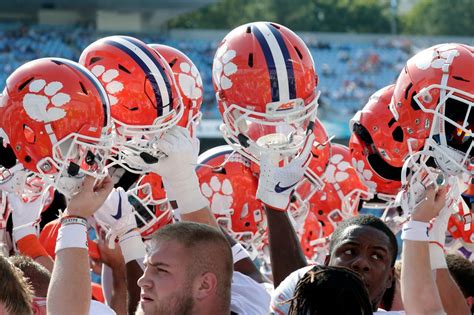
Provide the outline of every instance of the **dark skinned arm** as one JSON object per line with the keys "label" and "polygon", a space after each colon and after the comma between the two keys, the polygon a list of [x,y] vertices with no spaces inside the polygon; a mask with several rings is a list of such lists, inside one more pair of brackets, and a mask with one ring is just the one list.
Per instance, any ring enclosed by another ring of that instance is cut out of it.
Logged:
{"label": "dark skinned arm", "polygon": [[[239,272],[251,278],[255,281],[259,283],[269,282],[261,273],[253,262],[249,256],[245,258],[240,260],[234,264],[234,270]],[[238,242],[230,236],[226,231],[221,228],[221,230],[232,247]]]}
{"label": "dark skinned arm", "polygon": [[135,314],[136,309],[140,300],[140,288],[137,283],[138,279],[143,275],[143,270],[140,265],[136,260],[132,260],[126,264],[127,283],[128,301],[128,314],[132,315]]}
{"label": "dark skinned arm", "polygon": [[286,211],[277,210],[264,205],[266,214],[269,234],[269,238],[270,258],[272,267],[272,271],[274,283],[274,287],[277,287],[289,274],[298,269],[307,266],[307,261],[304,255],[297,235]]}

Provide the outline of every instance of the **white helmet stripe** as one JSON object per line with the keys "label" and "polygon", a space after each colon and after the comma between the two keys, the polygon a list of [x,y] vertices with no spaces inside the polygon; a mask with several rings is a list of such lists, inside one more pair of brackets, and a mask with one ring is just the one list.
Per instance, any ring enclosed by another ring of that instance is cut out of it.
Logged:
{"label": "white helmet stripe", "polygon": [[170,96],[167,89],[165,81],[156,65],[145,52],[142,51],[142,49],[131,42],[119,37],[112,37],[111,40],[115,41],[131,50],[150,70],[159,88],[162,100],[163,107],[162,108],[163,112],[163,116],[166,116],[170,110],[170,106],[166,106],[170,103]]}
{"label": "white helmet stripe", "polygon": [[263,22],[253,23],[260,31],[263,35],[269,47],[274,60],[278,80],[279,92],[279,101],[286,101],[290,99],[289,90],[287,69],[284,57],[280,46],[277,41],[277,40],[267,24]]}

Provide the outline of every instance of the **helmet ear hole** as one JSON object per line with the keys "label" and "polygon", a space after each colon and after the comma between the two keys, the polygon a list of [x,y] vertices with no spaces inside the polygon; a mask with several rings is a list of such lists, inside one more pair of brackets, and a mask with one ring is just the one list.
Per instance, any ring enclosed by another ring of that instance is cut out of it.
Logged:
{"label": "helmet ear hole", "polygon": [[395,141],[399,142],[403,142],[404,137],[402,129],[400,126],[397,126],[392,133],[392,136]]}
{"label": "helmet ear hole", "polygon": [[25,138],[28,143],[32,144],[36,143],[36,135],[33,129],[32,129],[28,126],[27,125],[23,125],[23,131]]}

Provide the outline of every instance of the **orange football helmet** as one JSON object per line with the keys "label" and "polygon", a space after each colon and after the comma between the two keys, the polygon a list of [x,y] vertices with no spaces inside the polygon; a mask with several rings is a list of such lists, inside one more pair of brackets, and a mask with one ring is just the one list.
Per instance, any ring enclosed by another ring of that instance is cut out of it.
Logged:
{"label": "orange football helmet", "polygon": [[89,69],[103,84],[110,100],[112,118],[115,124],[116,132],[113,161],[110,165],[118,164],[133,173],[142,173],[147,170],[148,165],[156,163],[160,154],[154,146],[154,141],[158,139],[164,131],[178,123],[182,116],[184,109],[180,95],[175,82],[173,73],[168,64],[156,51],[137,39],[126,36],[110,36],[98,40],[86,47],[80,57],[80,63]]}
{"label": "orange football helmet", "polygon": [[298,186],[295,191],[295,196],[299,199],[305,201],[307,208],[315,215],[317,220],[321,223],[323,237],[327,237],[331,235],[337,225],[343,220],[349,217],[357,215],[359,203],[361,199],[370,199],[374,196],[368,192],[367,188],[360,180],[351,164],[351,156],[348,148],[343,145],[332,143],[332,155],[323,177],[325,184],[321,190],[315,191],[313,195],[308,198],[297,196],[307,196],[307,185]]}
{"label": "orange football helmet", "polygon": [[160,228],[173,222],[171,207],[168,201],[162,182],[162,178],[158,174],[152,173],[141,176],[135,186],[127,191],[128,199],[130,203],[133,207],[138,227],[143,238],[147,238]]}
{"label": "orange football helmet", "polygon": [[17,159],[26,169],[43,175],[43,180],[54,185],[61,193],[69,196],[80,188],[84,175],[103,177],[107,172],[105,166],[112,144],[112,130],[109,101],[104,88],[94,75],[81,65],[69,60],[58,58],[43,58],[26,63],[13,72],[7,80],[0,105],[0,138],[12,148]]}
{"label": "orange football helmet", "polygon": [[[408,144],[409,151],[416,152],[424,148],[433,156],[438,166],[443,172],[454,175],[467,171],[467,167],[473,154],[472,130],[474,130],[474,87],[472,83],[474,79],[474,47],[461,44],[440,44],[424,50],[409,59],[397,80],[390,109],[403,130],[405,140]],[[405,155],[411,153],[405,151]]]}
{"label": "orange football helmet", "polygon": [[191,136],[195,135],[195,130],[201,118],[202,114],[200,108],[203,100],[204,90],[201,76],[199,71],[195,65],[189,57],[179,50],[170,46],[158,44],[149,44],[149,46],[159,53],[166,61],[169,65],[172,71],[182,99],[184,107],[183,115],[177,125],[190,129]]}
{"label": "orange football helmet", "polygon": [[319,94],[316,90],[318,79],[311,54],[303,41],[293,32],[284,26],[268,22],[255,22],[240,26],[231,31],[220,43],[213,61],[213,82],[219,109],[223,120],[221,130],[227,142],[245,156],[257,162],[261,151],[269,151],[277,153],[284,157],[293,156],[303,147],[307,134],[307,130],[316,115]]}
{"label": "orange football helmet", "polygon": [[263,206],[260,201],[256,199],[256,194],[258,183],[258,179],[250,168],[250,161],[236,152],[229,146],[219,146],[209,150],[199,156],[198,161],[197,174],[200,182],[202,194],[210,201],[210,207],[217,220],[230,235],[243,244],[249,249],[255,249],[258,247],[254,240],[260,239],[261,234],[265,231],[266,225]]}

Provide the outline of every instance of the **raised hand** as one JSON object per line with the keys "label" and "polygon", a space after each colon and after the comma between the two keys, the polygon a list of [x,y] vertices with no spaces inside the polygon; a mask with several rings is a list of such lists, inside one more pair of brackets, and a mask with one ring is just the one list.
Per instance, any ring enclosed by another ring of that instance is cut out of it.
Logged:
{"label": "raised hand", "polygon": [[108,176],[96,183],[96,179],[90,176],[86,176],[83,182],[81,191],[73,196],[67,206],[66,214],[86,218],[95,213],[102,205],[114,187],[110,176]]}
{"label": "raised hand", "polygon": [[308,137],[304,148],[300,155],[283,167],[279,167],[273,157],[267,152],[261,154],[260,161],[260,172],[257,193],[257,198],[267,205],[275,209],[286,210],[289,203],[291,193],[296,185],[303,177],[310,158],[311,150],[314,139],[314,135],[312,132]]}
{"label": "raised hand", "polygon": [[122,188],[118,188],[111,191],[111,192],[105,201],[94,215],[94,217],[100,225],[107,233],[106,237],[109,242],[109,248],[114,248],[114,244],[116,239],[137,227],[132,205],[129,203],[127,194]]}

